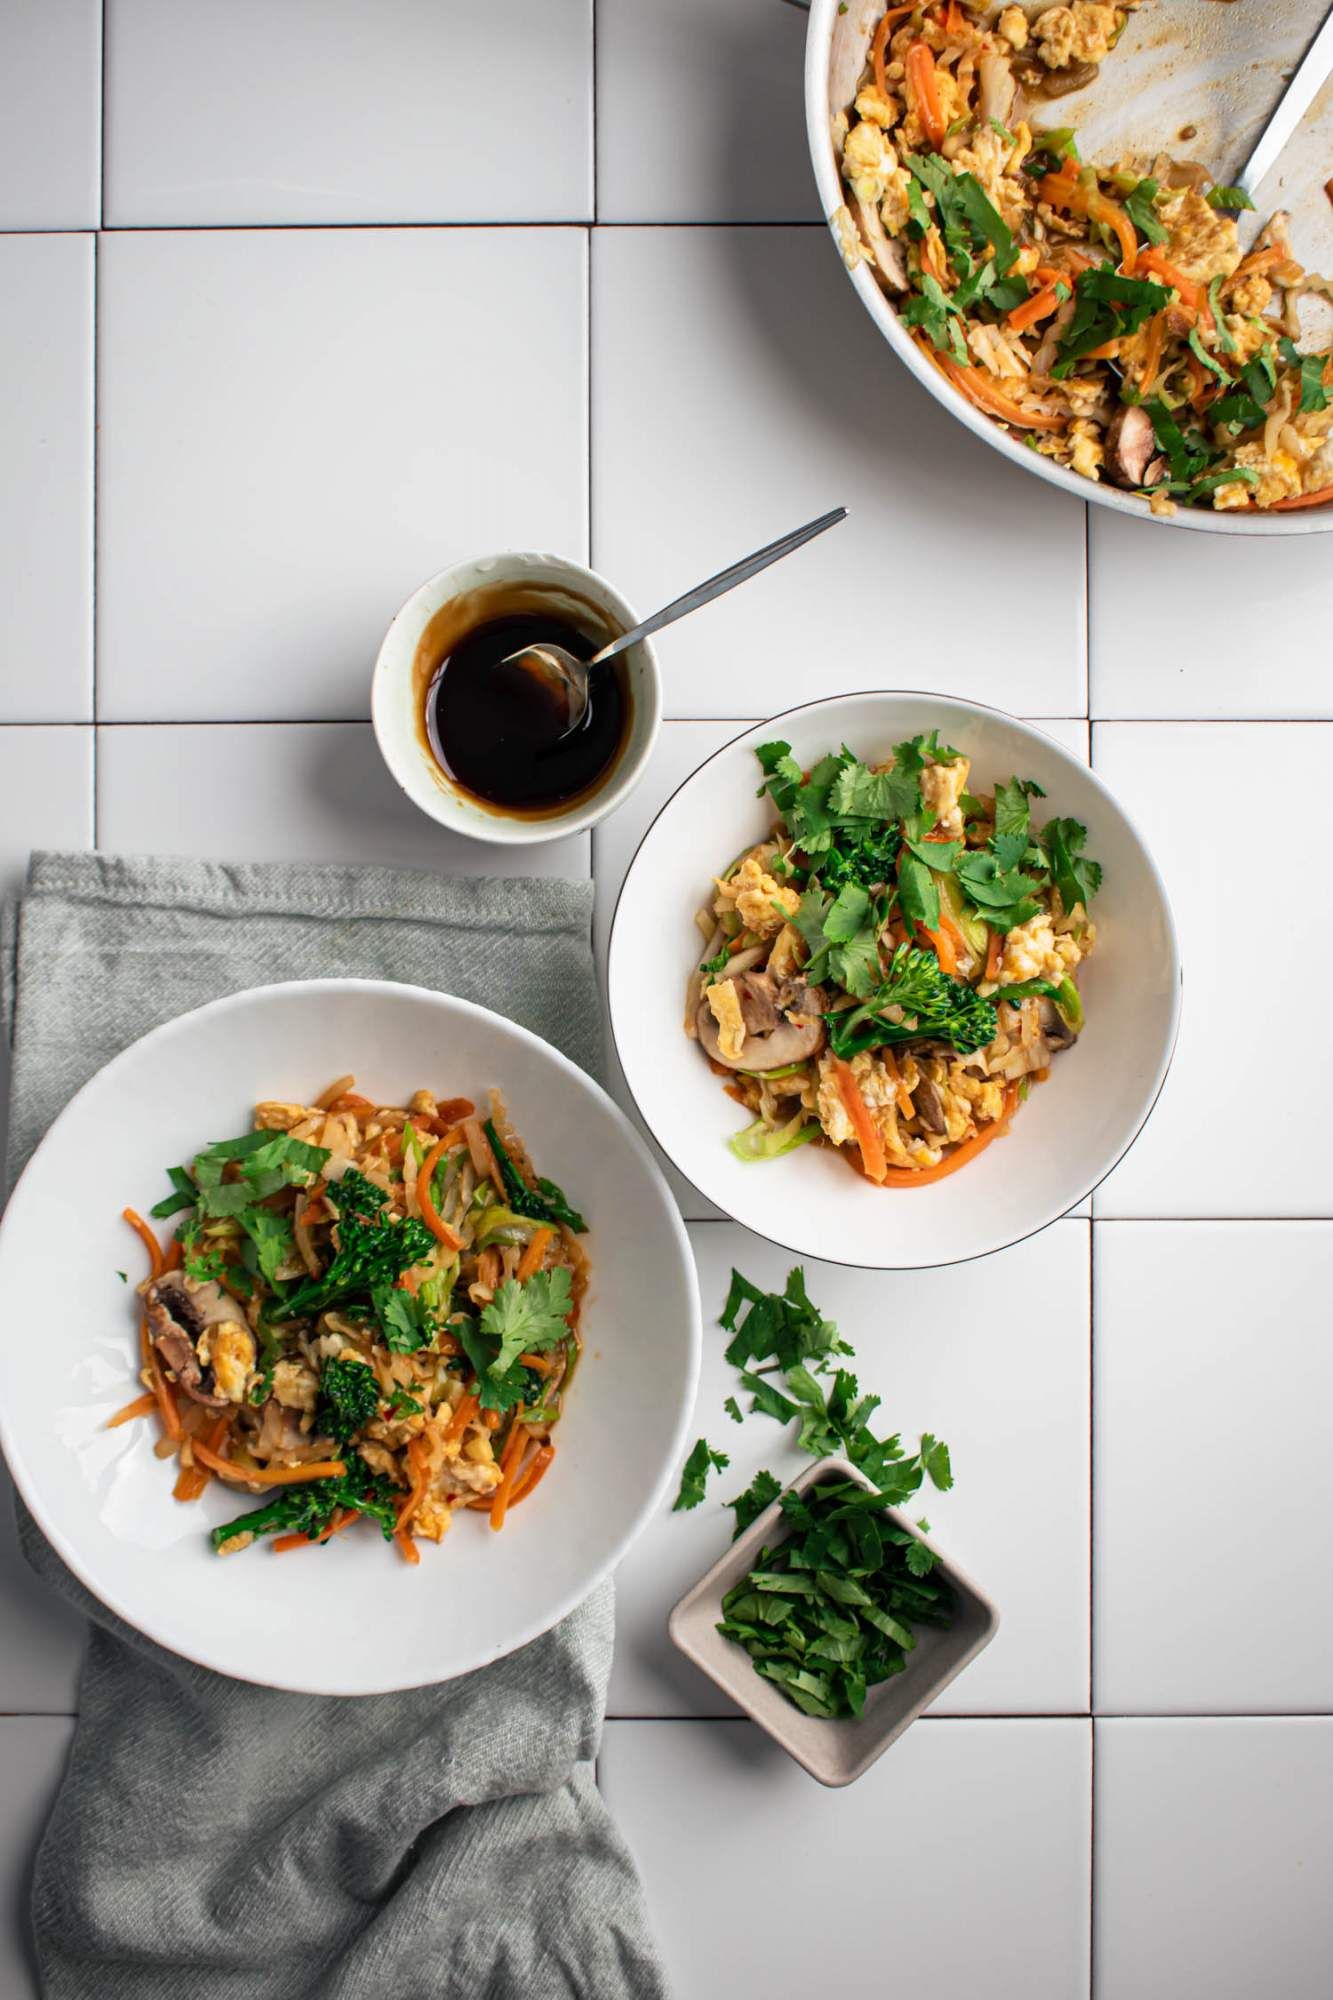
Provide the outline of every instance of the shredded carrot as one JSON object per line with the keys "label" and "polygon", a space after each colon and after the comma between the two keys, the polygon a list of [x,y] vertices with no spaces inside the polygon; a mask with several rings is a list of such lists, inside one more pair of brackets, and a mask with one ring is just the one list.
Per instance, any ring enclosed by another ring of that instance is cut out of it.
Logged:
{"label": "shredded carrot", "polygon": [[1087,351],[1086,359],[1108,359],[1116,357],[1120,352],[1121,338],[1117,337]]}
{"label": "shredded carrot", "polygon": [[317,1535],[299,1533],[283,1535],[275,1539],[271,1545],[274,1553],[282,1553],[298,1548],[323,1544],[361,1518],[359,1511],[355,1509],[348,1509],[337,1512],[327,1528]]}
{"label": "shredded carrot", "polygon": [[1048,283],[1041,291],[1031,294],[1007,315],[1007,324],[1012,331],[1021,332],[1048,317],[1058,309],[1061,299],[1055,283]]}
{"label": "shredded carrot", "polygon": [[894,21],[912,13],[915,8],[916,0],[912,4],[896,6],[887,10],[879,22],[872,41],[871,52],[872,69],[877,90],[882,99],[889,100],[890,93],[886,78],[884,63],[885,49],[889,29]]}
{"label": "shredded carrot", "polygon": [[404,1559],[411,1565],[417,1565],[420,1561],[420,1555],[413,1538],[409,1530],[400,1530],[395,1532],[394,1539]]}
{"label": "shredded carrot", "polygon": [[1065,169],[1045,176],[1036,186],[1037,197],[1055,207],[1063,208],[1102,224],[1114,233],[1120,245],[1124,271],[1133,271],[1138,254],[1138,239],[1134,226],[1125,211],[1096,188],[1085,188],[1076,176]]}
{"label": "shredded carrot", "polygon": [[498,1531],[503,1527],[506,1512],[529,1435],[521,1422],[523,1407],[521,1403],[516,1406],[512,1427],[501,1457],[501,1479],[492,1497],[490,1524],[493,1531]]}
{"label": "shredded carrot", "polygon": [[123,1218],[141,1238],[150,1260],[150,1277],[154,1279],[161,1275],[163,1268],[163,1252],[155,1234],[147,1222],[135,1211],[127,1207],[122,1212]]}
{"label": "shredded carrot", "polygon": [[882,1059],[886,1073],[894,1085],[895,1097],[900,1114],[907,1119],[915,1115],[915,1106],[911,1096],[906,1087],[891,1049],[886,1046],[881,1052]]}
{"label": "shredded carrot", "polygon": [[934,951],[942,970],[951,977],[957,977],[958,963],[953,941],[944,929],[942,915],[940,928],[932,930],[919,922],[916,927],[918,941],[924,941]]}
{"label": "shredded carrot", "polygon": [[1307,494],[1288,497],[1273,503],[1270,511],[1291,511],[1325,504],[1333,500],[1333,486],[1328,486]]}
{"label": "shredded carrot", "polygon": [[1157,312],[1149,321],[1146,329],[1142,354],[1138,369],[1138,387],[1141,395],[1146,395],[1157,373],[1165,337],[1165,313]]}
{"label": "shredded carrot", "polygon": [[[178,1501],[191,1502],[199,1498],[208,1485],[211,1475],[203,1465],[182,1466],[173,1490],[173,1495]],[[228,1410],[218,1417],[205,1440],[207,1450],[219,1453],[230,1428],[233,1414]],[[200,1440],[192,1438],[190,1442],[192,1453],[196,1451]]]}
{"label": "shredded carrot", "polygon": [[432,1192],[432,1178],[437,1166],[448,1149],[448,1134],[438,1140],[434,1147],[428,1152],[418,1172],[416,1187],[417,1199],[422,1218],[433,1235],[452,1252],[462,1248],[463,1238],[441,1218],[436,1208]]}
{"label": "shredded carrot", "polygon": [[141,1416],[148,1414],[158,1407],[158,1400],[155,1392],[149,1390],[121,1408],[107,1421],[106,1428],[113,1429]]}
{"label": "shredded carrot", "polygon": [[984,981],[993,982],[997,981],[1002,956],[1003,944],[1000,932],[992,928],[989,935],[984,972]]}
{"label": "shredded carrot", "polygon": [[161,1276],[180,1268],[183,1261],[183,1248],[178,1238],[173,1238],[163,1258]]}
{"label": "shredded carrot", "polygon": [[882,1183],[888,1170],[881,1138],[858,1086],[854,1073],[846,1062],[836,1057],[830,1058],[842,1100],[853,1128],[861,1154],[864,1171],[871,1180]]}
{"label": "shredded carrot", "polygon": [[1162,278],[1177,291],[1182,303],[1197,310],[1200,306],[1201,288],[1174,265],[1154,246],[1150,246],[1137,253],[1136,269],[1145,269]]}
{"label": "shredded carrot", "polygon": [[152,1344],[148,1320],[145,1316],[141,1323],[141,1345],[152,1380],[154,1392],[158,1402],[165,1431],[173,1441],[178,1441],[183,1434],[177,1405],[172,1387],[168,1382],[155,1348]]}
{"label": "shredded carrot", "polygon": [[511,1508],[527,1497],[541,1480],[556,1455],[556,1447],[548,1441],[534,1454],[525,1471],[518,1480],[508,1502]]}
{"label": "shredded carrot", "polygon": [[949,0],[945,10],[944,25],[947,35],[957,36],[963,33],[966,25],[958,0]]}
{"label": "shredded carrot", "polygon": [[1065,426],[1065,417],[1029,411],[1019,406],[1001,392],[988,372],[976,366],[960,368],[949,357],[935,350],[925,343],[921,343],[923,350],[957,388],[975,403],[1000,419],[1019,427],[1042,430],[1062,430]]}
{"label": "shredded carrot", "polygon": [[417,1511],[425,1495],[429,1478],[429,1461],[422,1438],[414,1437],[407,1446],[406,1455],[408,1469],[411,1475],[411,1485],[407,1496],[397,1515],[396,1526],[399,1531],[404,1530]]}
{"label": "shredded carrot", "polygon": [[1195,354],[1191,351],[1186,358],[1191,387],[1189,400],[1192,408],[1197,412],[1202,412],[1208,401],[1209,378]]}
{"label": "shredded carrot", "polygon": [[945,136],[946,127],[939,96],[935,62],[929,46],[923,41],[915,41],[908,50],[905,64],[906,79],[919,120],[932,147],[938,151]]}
{"label": "shredded carrot", "polygon": [[917,1170],[889,1169],[879,1180],[879,1185],[891,1188],[910,1188],[923,1186],[948,1176],[973,1159],[1007,1129],[1018,1101],[1017,1085],[1010,1085],[1007,1090],[1004,1105],[998,1119],[982,1127],[972,1137],[956,1147],[935,1166]]}
{"label": "shredded carrot", "polygon": [[468,1392],[460,1400],[444,1433],[443,1442],[449,1444],[462,1435],[468,1424],[477,1413],[479,1405],[476,1393]]}
{"label": "shredded carrot", "polygon": [[520,1365],[531,1368],[536,1372],[542,1375],[549,1374],[553,1362],[546,1356],[538,1353],[524,1353],[519,1356]]}
{"label": "shredded carrot", "polygon": [[196,1439],[193,1443],[193,1454],[213,1472],[229,1481],[237,1483],[277,1486],[308,1482],[317,1479],[342,1477],[346,1471],[346,1464],[340,1460],[317,1461],[291,1467],[242,1467],[219,1456]]}
{"label": "shredded carrot", "polygon": [[522,1255],[515,1274],[519,1283],[524,1283],[540,1269],[549,1243],[553,1240],[554,1232],[551,1228],[541,1227],[535,1231]]}

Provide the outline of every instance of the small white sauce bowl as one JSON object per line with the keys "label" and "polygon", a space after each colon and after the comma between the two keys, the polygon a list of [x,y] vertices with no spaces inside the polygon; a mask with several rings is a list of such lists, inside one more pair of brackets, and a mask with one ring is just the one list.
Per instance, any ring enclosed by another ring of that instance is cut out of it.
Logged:
{"label": "small white sauce bowl", "polygon": [[654,746],[661,718],[660,676],[652,642],[641,641],[624,656],[632,709],[626,741],[601,781],[574,799],[533,814],[488,803],[461,787],[441,767],[426,738],[422,717],[427,673],[422,645],[436,616],[475,593],[482,622],[486,596],[508,589],[540,596],[553,610],[581,619],[585,630],[604,629],[606,642],[634,626],[638,614],[603,577],[581,565],[550,554],[514,550],[458,563],[429,578],[407,600],[390,624],[376,661],[372,683],[372,718],[379,749],[395,781],[415,804],[438,823],[471,839],[522,846],[562,838],[589,828],[616,809],[637,782]]}

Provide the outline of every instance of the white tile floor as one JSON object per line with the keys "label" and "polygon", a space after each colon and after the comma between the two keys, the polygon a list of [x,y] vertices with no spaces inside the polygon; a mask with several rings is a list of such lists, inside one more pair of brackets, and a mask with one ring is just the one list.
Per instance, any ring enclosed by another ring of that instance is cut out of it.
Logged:
{"label": "white tile floor", "polygon": [[[724,1535],[718,1504],[654,1524],[626,1566],[601,1780],[637,1851],[680,1996],[832,1987],[856,2000],[908,1983],[943,2000],[1150,2000],[1176,1994],[1313,2000],[1327,1991],[1333,1774],[1326,1325],[1333,1243],[1327,1072],[1318,1026],[1266,1036],[1258,1075],[1237,1073],[1236,1036],[1275,994],[1318,1003],[1333,957],[1305,858],[1322,850],[1330,722],[1328,542],[1213,543],[1127,524],[1047,492],[975,445],[893,366],[837,273],[802,161],[799,13],[775,0],[454,0],[106,0],[13,0],[0,10],[0,691],[0,874],[11,889],[34,845],[320,857],[500,871],[506,855],[451,842],[413,812],[379,770],[366,726],[368,667],[387,616],[422,575],[481,546],[546,543],[594,560],[645,606],[828,503],[853,507],[847,528],[662,643],[669,722],[640,795],[593,838],[535,850],[530,867],[596,878],[599,952],[622,874],[651,812],[739,724],[819,691],[890,684],[953,689],[1040,718],[1094,763],[1144,826],[1177,907],[1187,970],[1186,1031],[1161,1106],[1094,1209],[985,1264],[902,1277],[812,1270],[816,1296],[856,1337],[863,1374],[907,1432],[933,1426],[953,1447],[959,1483],[929,1506],[937,1531],[1002,1601],[998,1641],[857,1789],[826,1796],[723,1708],[663,1641],[664,1611]],[[0,1499],[0,1997],[26,2000],[23,1888],[76,1703],[79,1632],[23,1575]],[[677,1183],[713,1312],[730,1263],[776,1278],[784,1262]],[[745,1467],[784,1459],[761,1423],[723,1427],[717,1342],[710,1341],[698,1421]],[[1042,617],[1034,631],[995,614],[1040,547]],[[798,1849],[810,1908],[773,1914],[772,1884]]]}

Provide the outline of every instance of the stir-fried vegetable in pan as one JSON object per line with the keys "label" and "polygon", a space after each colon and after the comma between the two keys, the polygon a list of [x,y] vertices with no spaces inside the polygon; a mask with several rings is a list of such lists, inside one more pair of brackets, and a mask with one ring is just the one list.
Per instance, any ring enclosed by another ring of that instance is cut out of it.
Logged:
{"label": "stir-fried vegetable in pan", "polygon": [[925,1186],[964,1166],[1004,1131],[1033,1082],[1046,1079],[1054,1056],[1074,1043],[1085,1021],[1076,975],[1097,940],[1087,909],[1101,882],[1101,867],[1084,853],[1088,830],[1070,817],[1033,822],[1041,786],[1016,776],[975,797],[969,790],[970,760],[933,733],[898,744],[886,764],[865,764],[845,747],[804,772],[784,741],[761,745],[756,753],[777,817],[772,832],[727,867],[697,921],[708,942],[688,986],[685,1027],[753,1121],[729,1143],[743,1161],[771,1160],[809,1142],[837,1148],[872,1182],[893,1189]]}
{"label": "stir-fried vegetable in pan", "polygon": [[[891,6],[879,20],[853,110],[835,121],[834,136],[850,201],[834,218],[848,264],[869,263],[925,353],[965,397],[1040,453],[1087,477],[1142,492],[1156,514],[1184,505],[1283,511],[1333,501],[1333,362],[1326,335],[1330,282],[1296,260],[1285,213],[1275,213],[1243,255],[1235,215],[1253,205],[1239,189],[1213,185],[1203,167],[1166,156],[1096,165],[1081,160],[1075,132],[1038,123],[1043,100],[1086,85],[1123,31],[1130,8],[1086,0],[1040,9],[968,6]],[[1323,345],[1301,318],[1309,303],[1326,318]]]}
{"label": "stir-fried vegetable in pan", "polygon": [[165,1251],[149,1222],[127,1210],[149,1253],[150,1275],[140,1287],[142,1395],[111,1419],[113,1425],[156,1412],[161,1425],[158,1455],[178,1459],[175,1498],[193,1502],[215,1478],[264,1500],[211,1533],[217,1553],[231,1553],[268,1534],[279,1552],[312,1546],[368,1518],[415,1564],[418,1538],[441,1541],[460,1506],[486,1512],[494,1529],[537,1487],[555,1456],[554,1430],[579,1352],[579,1318],[587,1265],[577,1239],[586,1224],[557,1185],[538,1176],[495,1091],[484,1121],[466,1098],[441,1102],[422,1089],[401,1109],[359,1095],[348,1075],[312,1103],[260,1103],[250,1134],[204,1147],[189,1164],[168,1170],[173,1191],[150,1212],[155,1219],[181,1218]]}

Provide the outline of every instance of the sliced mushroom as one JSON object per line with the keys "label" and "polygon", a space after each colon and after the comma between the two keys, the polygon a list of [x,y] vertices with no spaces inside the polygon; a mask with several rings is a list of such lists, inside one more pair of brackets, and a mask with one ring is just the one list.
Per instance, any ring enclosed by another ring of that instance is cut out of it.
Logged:
{"label": "sliced mushroom", "polygon": [[[822,989],[794,981],[802,1009],[773,1007],[775,1025],[766,1031],[753,1031],[746,1020],[747,1031],[738,1054],[730,1058],[722,1053],[718,1025],[705,995],[695,1016],[699,1039],[709,1059],[730,1068],[759,1072],[771,1071],[812,1057],[822,1048],[826,1034],[822,1014],[825,1001]],[[736,965],[726,976],[738,982],[751,974],[743,962],[752,956],[748,953],[738,954]],[[744,996],[742,990],[742,1011],[744,1019]]]}
{"label": "sliced mushroom", "polygon": [[1038,1015],[1041,1034],[1051,1052],[1058,1052],[1073,1046],[1078,1036],[1069,1027],[1049,996],[1039,996]]}
{"label": "sliced mushroom", "polygon": [[904,250],[899,242],[889,236],[875,207],[858,199],[857,208],[862,235],[876,266],[889,289],[896,294],[904,294],[909,288],[909,278]]}
{"label": "sliced mushroom", "polygon": [[925,1127],[934,1134],[943,1134],[947,1132],[947,1122],[942,1098],[936,1085],[930,1079],[922,1077],[912,1096],[918,1116]]}
{"label": "sliced mushroom", "polygon": [[1163,460],[1157,456],[1156,439],[1151,419],[1145,409],[1138,405],[1123,405],[1118,408],[1107,427],[1105,438],[1106,462],[1111,479],[1121,487],[1138,488],[1156,483],[1165,468]]}
{"label": "sliced mushroom", "polygon": [[216,1283],[191,1280],[179,1270],[164,1274],[142,1290],[154,1347],[182,1393],[208,1409],[219,1410],[243,1399],[255,1361],[255,1344],[241,1305]]}
{"label": "sliced mushroom", "polygon": [[775,981],[767,972],[746,972],[737,976],[734,982],[739,994],[743,1021],[748,1036],[769,1034],[778,1027],[780,1019]]}

